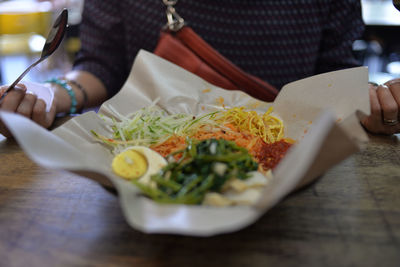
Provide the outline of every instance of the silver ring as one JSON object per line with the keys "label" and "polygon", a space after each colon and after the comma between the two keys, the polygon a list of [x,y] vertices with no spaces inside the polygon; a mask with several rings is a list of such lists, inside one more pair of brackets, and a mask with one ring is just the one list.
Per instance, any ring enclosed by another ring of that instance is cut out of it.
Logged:
{"label": "silver ring", "polygon": [[392,126],[396,125],[400,122],[396,119],[385,119],[384,117],[383,122],[384,125]]}

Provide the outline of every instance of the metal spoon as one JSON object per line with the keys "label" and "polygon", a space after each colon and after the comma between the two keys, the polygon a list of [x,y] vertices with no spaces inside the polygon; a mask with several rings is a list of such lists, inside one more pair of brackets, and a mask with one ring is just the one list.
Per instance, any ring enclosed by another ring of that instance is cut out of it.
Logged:
{"label": "metal spoon", "polygon": [[35,66],[50,56],[59,46],[61,42],[66,31],[67,24],[68,20],[68,12],[65,8],[57,18],[47,38],[42,51],[40,58],[26,69],[6,90],[3,95],[14,88],[27,73]]}

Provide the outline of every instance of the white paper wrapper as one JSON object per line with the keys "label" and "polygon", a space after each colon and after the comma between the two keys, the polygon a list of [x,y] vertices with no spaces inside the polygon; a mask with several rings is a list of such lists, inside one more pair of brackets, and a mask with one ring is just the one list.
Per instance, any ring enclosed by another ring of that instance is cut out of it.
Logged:
{"label": "white paper wrapper", "polygon": [[[35,94],[36,95],[38,99],[40,99],[44,101],[46,105],[46,112],[49,112],[54,99],[54,93],[50,88],[43,85],[43,84],[33,82],[25,81],[19,82],[27,87],[27,93]],[[2,92],[0,92],[0,97],[2,94]]]}
{"label": "white paper wrapper", "polygon": [[241,92],[224,90],[211,85],[200,78],[146,51],[141,51],[137,57],[127,81],[120,92],[101,106],[99,113],[112,117],[114,110],[122,114],[127,114],[148,105],[160,97],[159,106],[172,113],[188,113],[196,115],[220,108],[222,102],[226,107],[243,106],[263,113],[270,105],[274,106],[275,114],[283,120],[286,127],[286,136],[299,141],[289,152],[274,171],[274,177],[265,188],[261,198],[255,206],[218,207],[175,205],[160,205],[140,195],[138,189],[127,181],[115,176],[111,170],[111,161],[113,156],[108,148],[94,139],[90,130],[106,135],[110,134],[97,113],[89,112],[74,118],[51,132],[18,115],[0,111],[0,117],[7,125],[21,146],[30,158],[44,167],[68,170],[93,179],[103,184],[115,187],[118,192],[122,210],[129,224],[136,229],[148,233],[169,233],[198,236],[207,236],[235,231],[250,225],[284,197],[296,188],[313,180],[335,164],[360,149],[362,144],[368,140],[356,116],[356,111],[369,114],[368,75],[367,69],[362,67],[328,73],[319,75],[291,83],[283,88],[274,103],[261,102]]}
{"label": "white paper wrapper", "polygon": [[32,82],[26,81],[20,82],[23,84],[28,88],[28,93],[29,91],[32,93],[36,94],[38,99],[42,99],[45,102],[46,106],[46,111],[49,112],[54,98],[54,93],[50,88],[43,85],[43,84]]}

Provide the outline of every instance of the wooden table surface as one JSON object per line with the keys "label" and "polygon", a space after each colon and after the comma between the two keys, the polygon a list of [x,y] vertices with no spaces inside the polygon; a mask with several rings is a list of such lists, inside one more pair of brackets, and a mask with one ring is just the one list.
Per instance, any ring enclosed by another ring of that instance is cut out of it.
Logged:
{"label": "wooden table surface", "polygon": [[324,174],[317,182],[289,196],[250,227],[235,233],[206,238],[199,238],[171,235],[144,234],[133,229],[126,223],[120,209],[117,196],[97,183],[71,173],[46,169],[38,166],[27,157],[15,141],[0,138],[0,266],[7,266],[364,266],[400,266],[400,137],[373,137],[366,149],[350,157]]}

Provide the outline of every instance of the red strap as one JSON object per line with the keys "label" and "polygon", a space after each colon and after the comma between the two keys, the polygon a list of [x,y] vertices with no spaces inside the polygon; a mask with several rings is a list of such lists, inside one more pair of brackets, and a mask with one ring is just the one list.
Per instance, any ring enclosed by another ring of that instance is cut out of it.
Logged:
{"label": "red strap", "polygon": [[208,64],[212,66],[222,75],[229,79],[244,91],[253,96],[265,101],[273,101],[278,93],[276,88],[260,79],[246,73],[220,54],[209,45],[189,27],[185,26],[176,33],[176,37],[182,41],[187,46],[198,56]]}

